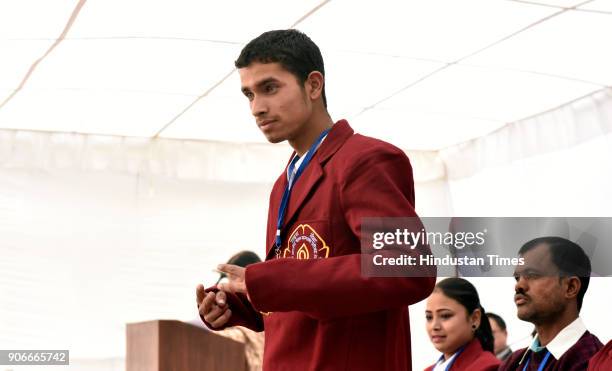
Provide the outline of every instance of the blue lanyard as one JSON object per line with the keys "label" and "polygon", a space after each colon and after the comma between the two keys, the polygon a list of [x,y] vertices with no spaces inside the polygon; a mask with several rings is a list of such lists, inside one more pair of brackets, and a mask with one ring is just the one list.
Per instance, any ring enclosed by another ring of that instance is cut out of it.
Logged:
{"label": "blue lanyard", "polygon": [[[542,371],[544,368],[551,354],[547,349],[547,353],[540,364],[539,368],[538,366],[538,371]],[[533,352],[532,353],[528,359],[523,369],[523,371],[526,371],[531,359]]]}
{"label": "blue lanyard", "polygon": [[[449,364],[446,366],[445,371],[449,371],[452,366],[464,349],[466,347],[463,347],[458,350],[458,351]],[[439,362],[444,359],[444,355],[443,355],[439,358],[438,362]]]}
{"label": "blue lanyard", "polygon": [[291,162],[288,169],[290,174],[288,182],[283,194],[278,214],[276,235],[275,240],[275,249],[276,257],[279,258],[282,241],[281,236],[281,232],[285,215],[287,208],[290,195],[293,188],[298,179],[308,165],[310,161],[323,139],[332,128],[328,128],[320,134],[320,135],[310,148],[294,175],[293,174],[295,164],[300,157],[296,155]]}

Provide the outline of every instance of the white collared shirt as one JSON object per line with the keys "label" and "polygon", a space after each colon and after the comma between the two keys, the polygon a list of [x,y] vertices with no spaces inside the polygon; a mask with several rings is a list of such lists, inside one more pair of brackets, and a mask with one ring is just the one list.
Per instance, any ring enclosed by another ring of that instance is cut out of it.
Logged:
{"label": "white collared shirt", "polygon": [[432,371],[445,371],[447,366],[457,357],[458,352],[455,352],[452,356],[447,359],[448,360],[443,361],[443,357],[442,356],[436,364]]}
{"label": "white collared shirt", "polygon": [[[287,179],[292,186],[292,180],[294,177],[304,158],[305,158],[309,151],[307,151],[299,158],[298,159],[294,165],[292,174],[290,174],[290,166],[287,166]],[[319,144],[315,149],[315,153],[316,152],[326,138],[329,133],[322,138],[320,143]],[[297,153],[294,153],[294,156],[291,157],[290,164],[294,159],[296,155],[297,157]]]}
{"label": "white collared shirt", "polygon": [[[578,341],[587,330],[583,322],[579,316],[578,318],[564,328],[546,345],[546,349],[558,360]],[[539,344],[539,341],[537,335],[532,344],[533,345],[537,339]]]}

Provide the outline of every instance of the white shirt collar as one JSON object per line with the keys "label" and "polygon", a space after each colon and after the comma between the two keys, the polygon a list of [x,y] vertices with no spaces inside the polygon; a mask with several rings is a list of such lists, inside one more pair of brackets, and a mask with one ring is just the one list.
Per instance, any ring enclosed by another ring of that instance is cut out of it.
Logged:
{"label": "white shirt collar", "polygon": [[[546,345],[546,349],[554,356],[556,360],[559,360],[563,354],[577,342],[587,330],[580,317],[579,317],[564,328]],[[537,336],[534,340],[534,343],[537,339]]]}
{"label": "white shirt collar", "polygon": [[444,360],[443,356],[441,357],[435,365],[432,371],[445,371],[448,364],[450,364],[457,355],[457,352],[455,352],[452,356],[447,359],[448,360],[442,361]]}
{"label": "white shirt collar", "polygon": [[[307,151],[299,158],[298,158],[293,168],[293,174],[290,174],[290,172],[289,165],[287,168],[287,180],[290,181],[293,177],[297,171],[301,164],[304,158],[305,158],[309,151]],[[319,144],[315,149],[315,151],[318,150],[318,149],[326,138],[329,133],[322,138],[320,143]],[[295,154],[291,157],[290,164],[294,159],[296,155],[297,157],[297,153],[293,153]]]}
{"label": "white shirt collar", "polygon": [[[308,153],[308,151],[302,155],[300,158],[298,158],[294,165],[293,169],[293,173],[290,173],[290,166],[287,167],[287,178],[289,182],[293,176],[294,176],[302,162],[304,158]],[[293,162],[297,154],[296,152],[291,158],[290,162],[289,163]]]}

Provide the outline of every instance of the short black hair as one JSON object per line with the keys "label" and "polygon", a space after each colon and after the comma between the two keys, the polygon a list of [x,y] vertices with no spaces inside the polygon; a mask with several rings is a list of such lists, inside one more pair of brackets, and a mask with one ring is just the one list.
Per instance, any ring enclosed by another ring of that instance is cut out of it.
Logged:
{"label": "short black hair", "polygon": [[[241,68],[248,67],[252,62],[267,63],[278,63],[285,69],[296,77],[299,82],[303,85],[310,73],[314,71],[319,71],[325,77],[323,58],[319,48],[306,34],[294,29],[289,29],[285,30],[274,30],[265,32],[256,38],[250,41],[242,50],[238,58],[235,62],[235,68]],[[324,84],[323,86],[322,95],[324,106],[327,107],[327,103]]]}
{"label": "short black hair", "polygon": [[434,292],[437,288],[446,296],[456,301],[466,308],[468,315],[471,315],[476,309],[480,309],[481,315],[480,325],[475,331],[475,336],[480,342],[483,349],[492,353],[494,352],[494,339],[489,321],[485,319],[486,313],[480,302],[478,293],[473,284],[463,278],[451,277],[440,281],[435,285]]}
{"label": "short black hair", "polygon": [[494,320],[497,325],[502,331],[506,331],[507,327],[506,328],[506,324],[502,317],[494,313],[490,312],[489,312],[486,314],[488,318]]}
{"label": "short black hair", "polygon": [[523,255],[537,246],[542,245],[548,246],[551,256],[552,261],[559,271],[560,277],[565,277],[576,276],[580,279],[581,285],[577,298],[577,308],[579,312],[581,308],[584,296],[587,290],[589,284],[591,272],[591,263],[589,258],[581,247],[577,244],[571,241],[561,237],[551,236],[547,236],[531,240],[524,244],[519,251],[519,255]]}

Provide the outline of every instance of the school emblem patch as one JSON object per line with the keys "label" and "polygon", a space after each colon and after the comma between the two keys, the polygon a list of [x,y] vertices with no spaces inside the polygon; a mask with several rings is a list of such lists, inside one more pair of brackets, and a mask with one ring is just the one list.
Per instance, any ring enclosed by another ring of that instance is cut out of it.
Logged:
{"label": "school emblem patch", "polygon": [[320,235],[308,224],[299,224],[294,230],[289,237],[287,246],[282,253],[284,258],[292,257],[298,259],[310,259],[327,258],[329,255],[330,249]]}

